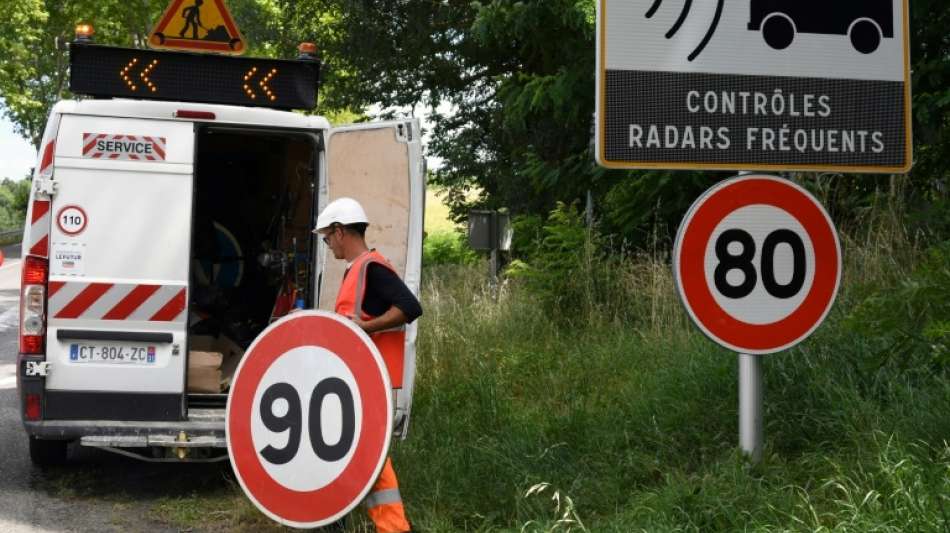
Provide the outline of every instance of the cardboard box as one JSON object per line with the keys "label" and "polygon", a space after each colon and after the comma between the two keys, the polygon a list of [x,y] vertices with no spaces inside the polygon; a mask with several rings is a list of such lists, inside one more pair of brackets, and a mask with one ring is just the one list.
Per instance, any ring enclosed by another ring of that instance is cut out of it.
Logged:
{"label": "cardboard box", "polygon": [[203,393],[222,393],[228,389],[239,362],[243,356],[244,350],[228,337],[222,335],[218,337],[208,336],[193,336],[189,338],[188,392]]}
{"label": "cardboard box", "polygon": [[221,389],[222,372],[221,367],[223,359],[223,355],[217,352],[195,351],[193,350],[188,352],[188,373],[187,378],[188,392],[203,393],[219,393]]}

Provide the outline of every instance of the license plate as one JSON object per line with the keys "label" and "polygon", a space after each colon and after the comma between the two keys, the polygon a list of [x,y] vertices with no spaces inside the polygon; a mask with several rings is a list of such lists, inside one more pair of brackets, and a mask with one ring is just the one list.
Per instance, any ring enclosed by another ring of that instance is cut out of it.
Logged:
{"label": "license plate", "polygon": [[70,344],[69,354],[71,362],[80,363],[95,363],[141,365],[153,365],[156,361],[156,346],[140,346],[97,344]]}

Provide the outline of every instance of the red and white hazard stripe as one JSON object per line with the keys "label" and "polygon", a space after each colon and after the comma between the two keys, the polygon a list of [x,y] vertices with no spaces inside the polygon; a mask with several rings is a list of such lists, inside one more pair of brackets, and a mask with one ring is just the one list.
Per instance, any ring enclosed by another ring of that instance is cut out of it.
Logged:
{"label": "red and white hazard stripe", "polygon": [[48,178],[52,175],[53,165],[52,166],[55,148],[55,139],[47,143],[42,154],[39,167],[39,172],[40,176]]}
{"label": "red and white hazard stripe", "polygon": [[54,319],[128,320],[133,321],[184,322],[186,315],[186,287],[181,285],[122,284],[49,281],[49,316]]}
{"label": "red and white hazard stripe", "polygon": [[[49,236],[51,228],[51,201],[47,199],[35,199],[31,206],[30,215],[29,245],[28,254],[40,257],[49,257]],[[46,144],[40,157],[37,174],[41,178],[48,179],[52,177],[55,146],[55,139]]]}
{"label": "red and white hazard stripe", "polygon": [[[109,134],[83,133],[83,148],[82,157],[87,158],[96,158],[118,160],[144,160],[151,161],[166,160],[166,141],[164,137]],[[105,151],[97,148],[99,141],[115,141],[133,143],[137,142],[149,144],[154,155],[148,154],[140,154],[118,151]]]}
{"label": "red and white hazard stripe", "polygon": [[50,200],[35,200],[32,205],[31,214],[31,225],[29,233],[30,246],[28,254],[40,257],[48,257],[49,253],[49,237],[51,225],[51,219],[50,210],[51,204]]}

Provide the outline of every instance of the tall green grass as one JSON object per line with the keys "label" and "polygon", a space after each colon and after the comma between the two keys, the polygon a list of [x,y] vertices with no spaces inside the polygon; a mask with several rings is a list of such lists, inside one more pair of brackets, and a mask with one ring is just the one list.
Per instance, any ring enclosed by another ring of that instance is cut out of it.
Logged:
{"label": "tall green grass", "polygon": [[[823,326],[806,343],[765,359],[765,458],[752,468],[736,452],[738,426],[736,355],[714,345],[688,323],[675,294],[667,257],[661,253],[614,258],[599,257],[594,246],[583,246],[560,289],[572,307],[553,306],[523,278],[508,279],[495,291],[487,285],[484,265],[431,267],[423,274],[424,315],[418,343],[418,373],[410,438],[394,447],[394,461],[411,519],[420,531],[944,531],[950,527],[950,382],[946,367],[922,364],[882,365],[869,356],[876,339],[852,326],[854,310],[872,294],[885,294],[910,276],[925,254],[897,218],[868,219],[842,237],[846,266],[839,300]],[[349,527],[358,530],[367,526],[359,519]]]}

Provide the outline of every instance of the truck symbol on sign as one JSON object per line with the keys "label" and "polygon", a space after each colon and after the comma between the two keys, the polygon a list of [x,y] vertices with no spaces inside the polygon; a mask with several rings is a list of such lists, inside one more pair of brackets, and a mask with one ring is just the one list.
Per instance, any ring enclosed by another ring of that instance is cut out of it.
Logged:
{"label": "truck symbol on sign", "polygon": [[749,30],[762,32],[765,42],[774,49],[781,50],[790,46],[796,35],[800,33],[847,35],[853,47],[862,54],[872,54],[879,46],[882,39],[894,37],[892,0],[852,0],[848,1],[792,0],[751,0]]}

